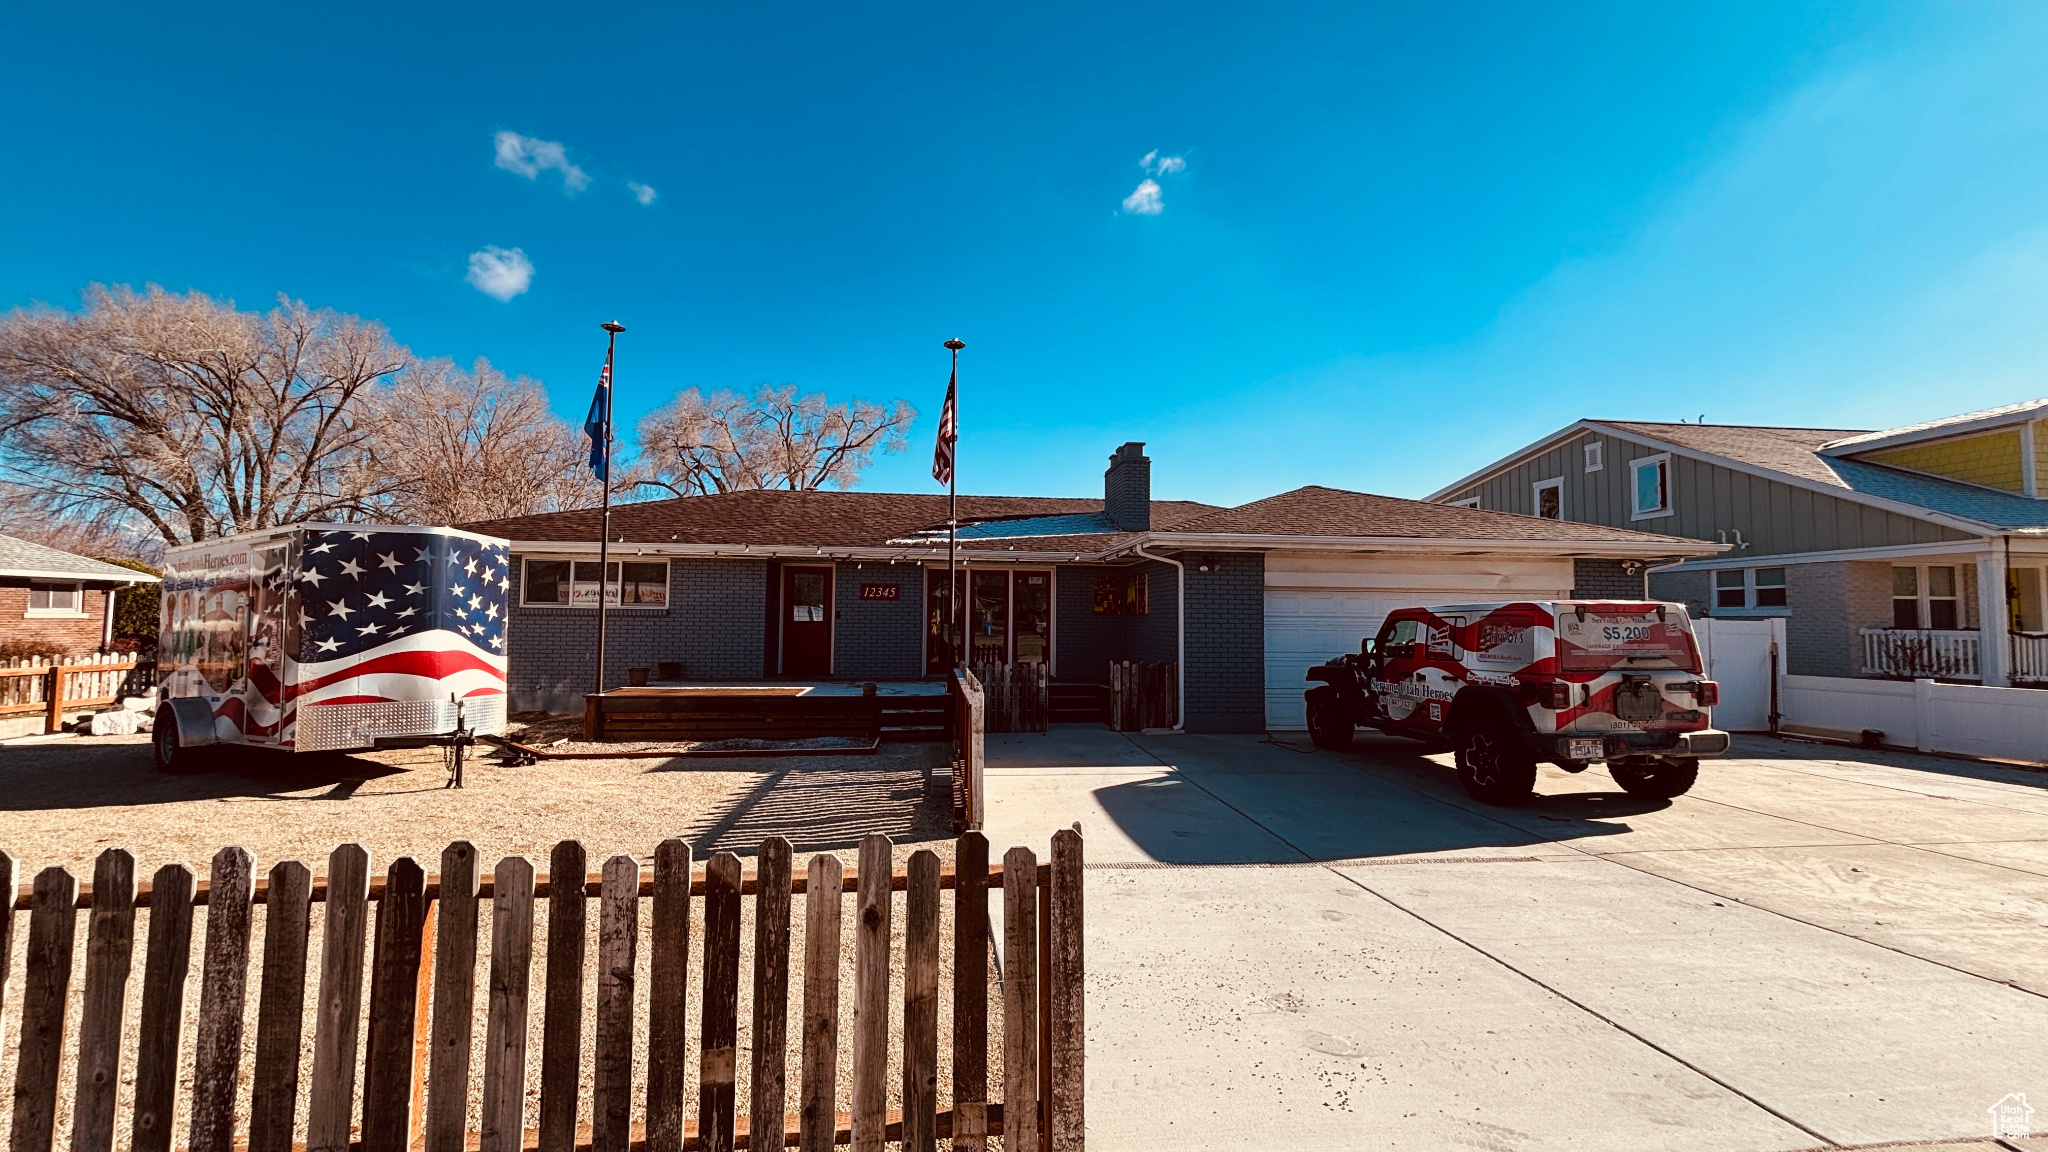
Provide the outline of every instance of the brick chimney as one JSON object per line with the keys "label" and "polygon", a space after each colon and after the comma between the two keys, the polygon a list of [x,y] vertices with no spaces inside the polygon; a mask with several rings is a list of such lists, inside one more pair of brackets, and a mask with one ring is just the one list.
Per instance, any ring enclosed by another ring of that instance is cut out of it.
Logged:
{"label": "brick chimney", "polygon": [[1105,512],[1113,522],[1125,531],[1148,531],[1150,527],[1150,459],[1143,454],[1143,442],[1127,442],[1111,455],[1105,477]]}

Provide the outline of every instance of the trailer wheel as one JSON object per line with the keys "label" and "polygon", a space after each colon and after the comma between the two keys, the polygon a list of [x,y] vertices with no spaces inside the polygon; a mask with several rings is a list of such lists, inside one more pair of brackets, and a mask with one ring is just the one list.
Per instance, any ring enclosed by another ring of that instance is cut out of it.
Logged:
{"label": "trailer wheel", "polygon": [[168,707],[159,711],[152,725],[152,750],[155,767],[161,774],[186,775],[203,771],[205,766],[196,750],[186,748],[179,737],[177,720]]}
{"label": "trailer wheel", "polygon": [[1355,726],[1343,709],[1341,702],[1333,698],[1335,693],[1312,692],[1307,694],[1307,723],[1312,742],[1316,747],[1328,750],[1342,750],[1350,747],[1355,731]]}
{"label": "trailer wheel", "polygon": [[1608,768],[1610,776],[1630,795],[1644,798],[1671,799],[1686,793],[1697,782],[1699,766],[1697,758],[1631,758],[1610,762]]}
{"label": "trailer wheel", "polygon": [[1499,713],[1490,711],[1477,717],[1458,739],[1455,760],[1459,781],[1469,795],[1483,803],[1498,806],[1519,806],[1530,798],[1537,776],[1537,762],[1510,721]]}

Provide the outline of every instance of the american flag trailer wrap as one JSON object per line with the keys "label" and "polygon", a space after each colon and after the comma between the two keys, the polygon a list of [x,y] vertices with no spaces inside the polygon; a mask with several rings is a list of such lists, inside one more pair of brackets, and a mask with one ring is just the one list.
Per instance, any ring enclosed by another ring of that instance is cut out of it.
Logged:
{"label": "american flag trailer wrap", "polygon": [[305,523],[171,548],[164,573],[159,646],[163,703],[156,726],[159,764],[169,768],[182,748],[211,744],[243,744],[306,752],[423,745],[457,737],[502,733],[506,722],[505,635],[509,582],[508,541],[442,528]]}

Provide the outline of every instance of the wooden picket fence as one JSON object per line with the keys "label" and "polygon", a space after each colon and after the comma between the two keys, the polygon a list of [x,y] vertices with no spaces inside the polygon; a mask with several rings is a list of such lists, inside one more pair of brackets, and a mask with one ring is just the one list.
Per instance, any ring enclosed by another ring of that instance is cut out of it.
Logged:
{"label": "wooden picket fence", "polygon": [[39,662],[18,658],[0,662],[0,717],[43,714],[46,732],[55,733],[62,727],[62,714],[116,703],[124,696],[141,695],[155,683],[155,663],[122,653],[72,655]]}
{"label": "wooden picket fence", "polygon": [[1173,662],[1146,663],[1125,661],[1110,663],[1109,668],[1110,726],[1117,731],[1136,731],[1148,728],[1171,728],[1178,722],[1177,665]]}
{"label": "wooden picket fence", "polygon": [[1049,679],[1048,665],[1041,662],[979,663],[970,667],[983,687],[986,698],[986,732],[1047,732]]}
{"label": "wooden picket fence", "polygon": [[[1069,829],[1054,836],[1049,864],[1016,846],[991,868],[985,837],[962,835],[953,867],[925,849],[895,868],[888,836],[864,837],[853,873],[825,853],[794,874],[789,841],[765,840],[750,871],[729,851],[694,865],[689,844],[672,838],[655,849],[651,868],[620,854],[591,874],[580,842],[558,843],[543,874],[524,856],[506,857],[485,877],[472,844],[449,844],[434,876],[404,856],[376,880],[360,845],[338,846],[320,877],[299,861],[277,863],[262,880],[246,849],[222,848],[203,884],[182,864],[167,864],[138,887],[134,856],[119,848],[101,853],[87,888],[61,866],[43,869],[0,917],[0,994],[6,991],[17,909],[29,914],[10,1152],[53,1152],[77,914],[87,909],[84,1003],[76,1025],[72,1152],[170,1152],[180,1066],[191,1061],[189,1152],[724,1152],[739,1148],[859,1149],[982,1149],[997,1135],[1005,1152],[1077,1152],[1085,1146],[1081,836]],[[123,1030],[138,908],[149,908],[128,1140],[116,1142]],[[851,1113],[836,1112],[843,893],[855,893]],[[523,1127],[536,901],[547,915],[537,1130]],[[954,891],[951,1107],[938,1102],[941,890]],[[755,899],[750,1091],[744,1118],[736,1100],[742,899]],[[696,1119],[684,1116],[691,901],[704,901]],[[894,892],[904,892],[902,1109],[887,1110]],[[255,906],[265,908],[248,1125],[235,1123]],[[594,1089],[579,1100],[589,900],[598,901]],[[311,905],[327,904],[313,1017],[307,1125],[295,1129],[306,1026]],[[198,1015],[189,1054],[179,1050],[196,907],[206,908]],[[1001,1100],[989,1100],[990,939],[1001,947]],[[648,1005],[644,1107],[634,1108],[635,982],[645,975]],[[805,895],[800,1018],[790,1036],[791,905]],[[795,1112],[787,1111],[786,1045],[794,1040],[802,1057]],[[637,958],[641,901],[651,906],[651,957]],[[465,1131],[470,1090],[481,1083],[481,1130]],[[486,1015],[481,1069],[471,1055],[476,1013]],[[15,892],[17,862],[0,853],[0,880]],[[989,889],[1002,891],[1002,923],[990,931]],[[474,986],[480,942],[488,953],[488,987]],[[491,903],[491,939],[479,941],[479,907]],[[368,1012],[366,1051],[355,1051],[362,1013]],[[363,943],[374,930],[367,973]]]}

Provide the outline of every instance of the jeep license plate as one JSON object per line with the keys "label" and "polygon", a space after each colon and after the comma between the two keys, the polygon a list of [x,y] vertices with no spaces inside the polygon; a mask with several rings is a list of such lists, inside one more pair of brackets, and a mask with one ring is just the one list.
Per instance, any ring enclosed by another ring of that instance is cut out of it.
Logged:
{"label": "jeep license plate", "polygon": [[1604,756],[1604,742],[1599,739],[1571,739],[1568,745],[1568,758],[1576,760],[1598,760]]}

